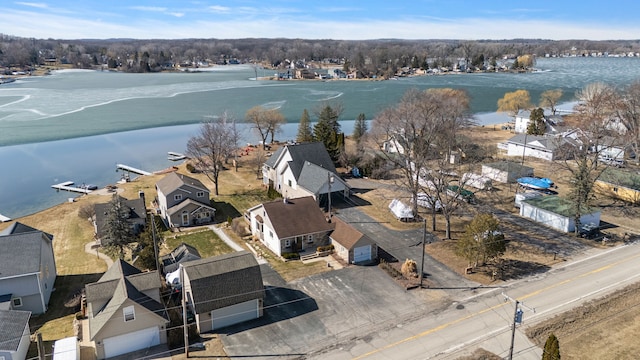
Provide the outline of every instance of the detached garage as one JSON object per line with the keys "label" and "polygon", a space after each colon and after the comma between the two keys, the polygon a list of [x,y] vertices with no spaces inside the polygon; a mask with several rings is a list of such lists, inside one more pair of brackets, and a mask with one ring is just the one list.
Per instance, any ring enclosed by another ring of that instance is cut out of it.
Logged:
{"label": "detached garage", "polygon": [[108,358],[135,351],[140,349],[144,349],[161,344],[160,331],[158,327],[149,327],[149,328],[125,334],[104,339],[103,342],[105,357]]}
{"label": "detached garage", "polygon": [[263,313],[264,287],[259,265],[253,255],[245,250],[233,253],[187,262],[181,265],[184,270],[184,289],[187,299],[188,305],[195,315],[198,331],[202,333],[211,331],[261,317]]}
{"label": "detached garage", "polygon": [[[521,201],[520,215],[531,219],[537,222],[563,232],[571,232],[575,231],[575,224],[574,215],[571,202],[558,196],[545,196]],[[580,219],[581,224],[593,223],[599,226],[601,211],[591,208],[583,210]]]}
{"label": "detached garage", "polygon": [[378,249],[376,243],[368,237],[350,225],[344,222],[337,217],[333,217],[334,231],[331,233],[330,238],[337,255],[350,264],[363,264],[376,262]]}

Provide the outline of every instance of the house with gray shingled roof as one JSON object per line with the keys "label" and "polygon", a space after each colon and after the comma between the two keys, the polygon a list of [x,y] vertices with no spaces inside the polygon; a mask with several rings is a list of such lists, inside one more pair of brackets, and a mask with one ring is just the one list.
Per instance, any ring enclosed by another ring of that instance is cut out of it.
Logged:
{"label": "house with gray shingled roof", "polygon": [[195,314],[197,328],[200,333],[207,332],[261,317],[263,313],[263,303],[265,294],[260,267],[252,253],[245,251],[231,253],[184,263],[180,265],[183,270],[183,289],[189,309]]}
{"label": "house with gray shingled roof", "polygon": [[318,206],[312,196],[301,198],[278,200],[261,204],[247,210],[246,218],[249,222],[252,235],[278,256],[282,256],[283,253],[299,253],[307,251],[315,251],[318,246],[324,246],[330,244],[328,235],[334,227],[328,221],[324,213]]}
{"label": "house with gray shingled roof", "polygon": [[86,313],[89,331],[89,340],[95,348],[97,359],[103,359],[167,343],[166,328],[169,322],[168,315],[160,297],[160,291],[161,285],[158,271],[143,272],[122,260],[118,260],[109,268],[97,282],[85,285],[86,303],[87,301]]}
{"label": "house with gray shingled roof", "polygon": [[310,196],[319,202],[322,196],[326,197],[329,192],[333,194],[341,194],[349,197],[349,187],[339,176],[324,144],[317,142],[311,143],[305,143],[286,145],[278,149],[263,165],[263,184],[272,187],[286,198],[296,198]]}
{"label": "house with gray shingled roof", "polygon": [[168,254],[162,256],[160,261],[162,265],[162,271],[165,275],[174,271],[178,270],[180,263],[184,263],[190,261],[202,259],[201,258],[200,254],[196,248],[190,245],[183,242],[175,248]]}
{"label": "house with gray shingled roof", "polygon": [[[146,226],[146,221],[147,217],[145,201],[143,192],[141,192],[139,197],[135,199],[128,199],[120,197],[120,204],[128,210],[128,216],[126,220],[130,224],[132,233],[136,235],[140,234]],[[102,245],[108,245],[108,239],[105,238],[106,226],[109,212],[113,205],[110,201],[106,203],[98,203],[94,205],[94,210],[95,214],[92,220],[94,227],[94,231],[96,239]]]}
{"label": "house with gray shingled roof", "polygon": [[29,311],[9,310],[0,310],[0,359],[9,360],[25,360],[28,352],[29,346],[31,342],[30,335],[29,321],[31,313]]}
{"label": "house with gray shingled roof", "polygon": [[169,227],[183,227],[210,223],[214,220],[215,214],[215,209],[211,205],[209,189],[197,179],[185,175],[172,172],[161,179],[156,183],[157,197],[157,201],[160,213],[165,223]]}
{"label": "house with gray shingled roof", "polygon": [[53,235],[44,232],[16,221],[0,233],[0,284],[0,296],[10,297],[11,309],[29,311],[34,314],[41,314],[46,312],[57,274],[56,266],[53,248]]}

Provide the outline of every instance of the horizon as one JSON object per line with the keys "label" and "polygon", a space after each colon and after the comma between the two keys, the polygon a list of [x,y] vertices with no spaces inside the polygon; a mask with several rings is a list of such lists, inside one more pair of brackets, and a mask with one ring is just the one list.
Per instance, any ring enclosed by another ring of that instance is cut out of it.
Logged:
{"label": "horizon", "polygon": [[35,2],[13,1],[4,5],[0,20],[5,35],[27,38],[69,40],[95,39],[100,40],[129,39],[145,40],[172,39],[231,39],[259,38],[358,40],[498,40],[529,39],[552,40],[640,40],[640,26],[634,17],[636,10],[640,10],[640,3],[629,0],[621,0],[614,6],[602,6],[602,2],[593,0],[545,1],[529,6],[490,3],[479,5],[473,1],[444,2],[433,0],[414,1],[411,6],[400,6],[377,0],[362,3],[354,0],[346,0],[335,6],[326,6],[293,0],[273,0],[267,4],[256,0],[240,0],[233,2],[233,6],[224,6],[214,1],[189,1],[176,5],[172,2],[141,0],[134,5],[106,6],[104,2],[90,0],[82,2],[54,1]]}

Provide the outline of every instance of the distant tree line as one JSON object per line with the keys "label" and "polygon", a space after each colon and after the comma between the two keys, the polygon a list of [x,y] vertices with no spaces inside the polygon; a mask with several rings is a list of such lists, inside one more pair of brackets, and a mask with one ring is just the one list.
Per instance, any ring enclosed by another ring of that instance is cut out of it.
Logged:
{"label": "distant tree line", "polygon": [[273,39],[250,38],[246,39],[208,39],[152,40],[118,39],[97,40],[91,39],[68,40],[24,38],[0,34],[0,66],[25,68],[56,63],[79,68],[109,68],[132,72],[152,72],[165,70],[179,64],[194,66],[211,62],[218,64],[238,63],[255,63],[276,68],[290,65],[301,60],[340,65],[349,70],[356,71],[363,77],[389,75],[404,67],[427,69],[448,66],[461,61],[467,67],[495,66],[496,60],[507,57],[520,64],[522,57],[530,54],[555,56],[599,53],[624,54],[640,52],[640,41],[625,40],[611,41],[568,40],[559,41],[534,39],[492,40],[469,41],[465,40],[343,40]]}

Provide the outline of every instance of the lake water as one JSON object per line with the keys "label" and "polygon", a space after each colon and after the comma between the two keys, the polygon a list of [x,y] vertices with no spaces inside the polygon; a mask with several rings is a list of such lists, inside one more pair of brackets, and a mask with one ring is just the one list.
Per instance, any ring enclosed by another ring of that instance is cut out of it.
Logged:
{"label": "lake water", "polygon": [[[57,72],[50,76],[28,78],[0,86],[0,158],[4,164],[0,179],[0,213],[13,218],[32,213],[60,203],[75,195],[50,189],[51,185],[67,180],[104,186],[116,182],[121,176],[114,171],[117,162],[151,171],[165,168],[173,164],[166,159],[166,151],[183,152],[187,139],[196,132],[203,117],[228,111],[241,121],[247,109],[257,105],[280,109],[289,122],[276,137],[281,140],[294,139],[297,129],[297,122],[304,109],[312,110],[325,101],[340,101],[344,107],[341,123],[346,134],[351,134],[354,120],[360,112],[370,119],[381,109],[397,102],[406,90],[448,87],[466,89],[472,99],[471,106],[479,124],[501,123],[509,120],[504,114],[495,114],[497,101],[504,93],[518,89],[528,89],[535,103],[543,90],[559,88],[564,91],[563,101],[571,102],[576,91],[590,83],[599,81],[616,85],[624,85],[640,78],[640,58],[562,58],[538,60],[539,72],[524,74],[466,74],[418,77],[384,81],[254,81],[255,71],[249,66],[218,67],[211,71],[192,73],[130,74],[88,71],[71,71]],[[258,138],[240,123],[244,142],[256,142]],[[258,76],[269,76],[273,71],[259,70]]]}

